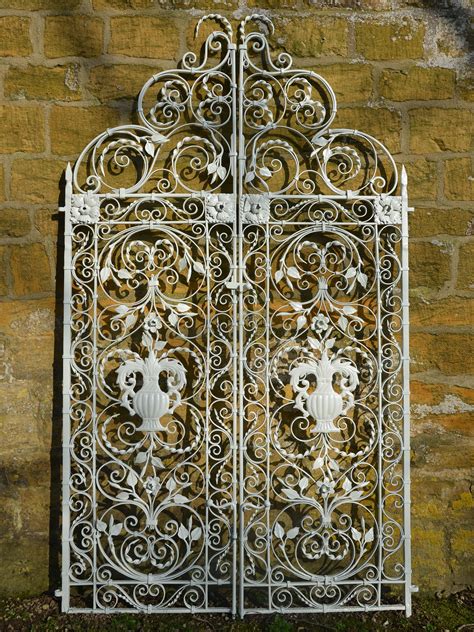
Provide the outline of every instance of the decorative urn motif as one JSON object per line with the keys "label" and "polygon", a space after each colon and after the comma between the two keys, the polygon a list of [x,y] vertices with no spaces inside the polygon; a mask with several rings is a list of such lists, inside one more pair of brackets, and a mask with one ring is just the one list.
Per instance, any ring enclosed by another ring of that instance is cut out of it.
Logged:
{"label": "decorative urn motif", "polygon": [[[164,416],[173,412],[181,401],[180,391],[186,383],[186,370],[179,360],[169,358],[164,354],[157,356],[156,351],[162,350],[166,343],[158,341],[154,343],[150,333],[144,333],[142,341],[148,349],[148,357],[144,360],[135,353],[133,359],[127,359],[118,369],[117,382],[122,392],[121,402],[123,406],[127,408],[132,415],[137,414],[142,420],[142,424],[136,429],[143,432],[156,432],[165,431],[166,427],[160,422]],[[160,378],[162,373],[166,373],[166,393],[160,386]],[[139,390],[135,390],[137,382],[137,374],[142,374],[143,384]]]}
{"label": "decorative urn motif", "polygon": [[[305,417],[312,416],[316,421],[316,426],[311,429],[311,434],[337,432],[339,431],[334,422],[340,415],[344,414],[353,406],[354,398],[352,394],[358,383],[358,372],[351,360],[332,354],[329,350],[334,344],[335,340],[331,339],[322,344],[315,339],[309,337],[310,344],[315,349],[319,349],[321,354],[319,359],[312,359],[301,363],[290,371],[290,383],[296,393],[295,407],[302,412]],[[307,377],[312,374],[316,379],[316,389],[308,395],[310,383]],[[334,378],[339,375],[339,390],[334,389]]]}

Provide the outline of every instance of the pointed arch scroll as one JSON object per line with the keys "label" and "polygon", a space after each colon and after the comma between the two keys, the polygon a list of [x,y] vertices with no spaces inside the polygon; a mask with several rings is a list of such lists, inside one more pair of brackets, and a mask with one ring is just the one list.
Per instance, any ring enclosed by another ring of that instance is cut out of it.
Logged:
{"label": "pointed arch scroll", "polygon": [[[238,208],[250,210],[259,200],[242,196],[268,196],[272,201],[267,211],[243,212],[244,221],[284,220],[296,214],[306,198],[330,201],[323,215],[335,220],[337,215],[358,221],[400,222],[401,199],[395,196],[399,177],[393,157],[381,142],[362,131],[333,128],[337,110],[335,94],[325,79],[313,71],[293,68],[291,56],[286,53],[272,54],[267,36],[275,31],[272,22],[265,15],[252,15],[242,20],[235,34],[229,21],[221,15],[211,14],[200,19],[196,27],[197,37],[210,19],[221,27],[205,36],[200,59],[194,51],[186,54],[179,69],[162,71],[150,77],[141,90],[138,99],[138,124],[123,125],[104,131],[86,146],[75,165],[73,177],[76,194],[74,201],[76,210],[85,202],[84,213],[76,212],[77,220],[116,219],[123,216],[123,205],[117,200],[148,195],[161,201],[155,219],[174,213],[188,219],[206,217],[204,201],[177,208],[170,199],[234,193],[238,187],[241,200],[223,221],[231,221]],[[288,203],[289,198],[300,198],[299,206]],[[100,202],[100,214],[88,212]],[[140,204],[134,204],[133,209],[140,220]],[[208,219],[214,220],[212,209]]]}

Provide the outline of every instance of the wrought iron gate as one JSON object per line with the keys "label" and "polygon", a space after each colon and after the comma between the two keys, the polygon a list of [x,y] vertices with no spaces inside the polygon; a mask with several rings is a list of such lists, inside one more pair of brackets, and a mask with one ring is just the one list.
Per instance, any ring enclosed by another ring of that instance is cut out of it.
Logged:
{"label": "wrought iron gate", "polygon": [[256,14],[241,22],[235,42],[230,22],[213,14],[198,23],[213,18],[221,27],[204,38],[201,61],[191,52],[184,57],[181,69],[159,73],[146,82],[139,96],[139,123],[107,130],[90,143],[66,175],[65,238],[63,553],[62,600],[65,611],[218,611],[245,612],[410,609],[407,220],[406,177],[403,170],[400,196],[395,163],[383,144],[359,131],[329,128],[336,114],[335,95],[324,79],[310,70],[293,70],[287,53],[272,59],[266,35],[274,29],[268,18]]}

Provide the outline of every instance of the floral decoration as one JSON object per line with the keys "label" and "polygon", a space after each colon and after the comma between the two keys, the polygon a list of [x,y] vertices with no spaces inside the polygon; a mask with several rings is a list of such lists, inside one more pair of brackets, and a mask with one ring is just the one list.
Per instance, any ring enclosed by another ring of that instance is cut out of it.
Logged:
{"label": "floral decoration", "polygon": [[97,222],[100,217],[100,199],[98,195],[91,192],[87,192],[82,194],[73,194],[71,197],[71,221],[74,223],[82,223],[91,224]]}
{"label": "floral decoration", "polygon": [[312,319],[311,328],[315,333],[320,334],[328,329],[330,321],[329,317],[325,315],[320,313],[318,314]]}
{"label": "floral decoration", "polygon": [[377,223],[388,224],[397,224],[401,223],[402,198],[395,196],[381,196],[375,199],[373,203],[375,214],[375,220]]}
{"label": "floral decoration", "polygon": [[242,215],[242,221],[245,223],[264,223],[268,221],[270,214],[270,197],[260,194],[249,194],[242,196],[240,208]]}
{"label": "floral decoration", "polygon": [[210,222],[232,222],[235,217],[235,196],[232,194],[207,194],[205,197],[205,203],[206,219]]}

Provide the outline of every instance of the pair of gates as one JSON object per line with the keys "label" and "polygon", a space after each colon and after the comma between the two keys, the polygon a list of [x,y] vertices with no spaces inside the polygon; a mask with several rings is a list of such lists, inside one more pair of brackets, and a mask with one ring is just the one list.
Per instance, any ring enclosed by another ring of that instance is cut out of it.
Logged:
{"label": "pair of gates", "polygon": [[181,70],[160,72],[147,82],[138,97],[140,124],[109,129],[90,143],[66,178],[65,233],[63,560],[62,598],[64,611],[229,611],[233,613],[410,609],[408,374],[407,337],[407,197],[403,174],[401,196],[392,195],[398,186],[395,163],[383,145],[363,132],[329,128],[336,112],[334,93],[323,78],[308,70],[291,70],[291,58],[283,52],[273,61],[264,32],[274,28],[266,17],[254,15],[241,22],[235,45],[230,22],[214,14],[199,21],[214,18],[222,27],[206,35],[201,63],[192,52],[184,57]]}

